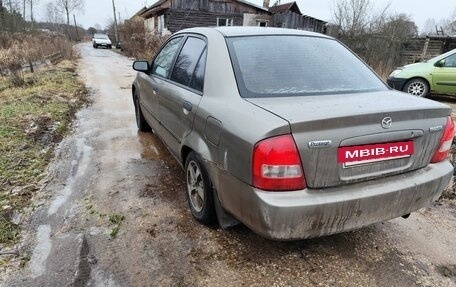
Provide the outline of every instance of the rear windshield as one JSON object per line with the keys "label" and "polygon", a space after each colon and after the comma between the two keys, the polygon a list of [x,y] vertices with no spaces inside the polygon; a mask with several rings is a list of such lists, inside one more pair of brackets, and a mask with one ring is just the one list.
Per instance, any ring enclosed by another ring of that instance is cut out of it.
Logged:
{"label": "rear windshield", "polygon": [[237,37],[227,38],[227,42],[234,67],[239,89],[242,97],[279,97],[309,95],[319,95],[345,93],[353,93],[388,90],[385,85],[370,69],[351,52],[335,40],[308,36],[252,36],[248,37]]}

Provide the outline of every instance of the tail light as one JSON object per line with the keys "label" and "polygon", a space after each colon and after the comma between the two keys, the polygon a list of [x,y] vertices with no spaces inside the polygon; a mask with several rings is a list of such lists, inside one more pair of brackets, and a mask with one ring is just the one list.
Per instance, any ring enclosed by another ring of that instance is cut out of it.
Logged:
{"label": "tail light", "polygon": [[252,175],[252,182],[254,187],[264,190],[271,191],[290,191],[304,189],[306,184],[299,153],[293,138],[291,135],[284,135],[266,139],[256,144],[253,152]]}
{"label": "tail light", "polygon": [[431,161],[431,163],[436,163],[440,162],[444,160],[448,157],[452,144],[454,136],[455,126],[453,121],[451,117],[449,116],[446,123],[444,132],[438,148]]}

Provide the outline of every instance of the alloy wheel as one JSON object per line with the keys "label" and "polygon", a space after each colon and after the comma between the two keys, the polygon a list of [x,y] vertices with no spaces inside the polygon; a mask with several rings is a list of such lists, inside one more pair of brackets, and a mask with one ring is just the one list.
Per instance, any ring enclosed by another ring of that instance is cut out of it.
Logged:
{"label": "alloy wheel", "polygon": [[188,163],[186,174],[187,172],[187,191],[189,196],[190,202],[192,206],[196,212],[200,212],[203,210],[205,193],[203,179],[200,168],[196,162],[192,160]]}
{"label": "alloy wheel", "polygon": [[424,83],[418,82],[412,82],[408,88],[408,93],[413,95],[416,96],[420,96],[420,97],[424,95],[426,90],[426,87]]}

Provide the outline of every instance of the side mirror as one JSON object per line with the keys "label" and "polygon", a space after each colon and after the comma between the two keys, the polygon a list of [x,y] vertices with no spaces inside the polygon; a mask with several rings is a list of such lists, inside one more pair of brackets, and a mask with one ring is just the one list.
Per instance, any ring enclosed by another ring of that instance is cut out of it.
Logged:
{"label": "side mirror", "polygon": [[443,59],[439,61],[434,64],[435,67],[440,67],[440,68],[445,66],[445,59]]}
{"label": "side mirror", "polygon": [[132,68],[136,71],[141,72],[147,73],[149,70],[149,63],[146,61],[135,61],[133,64]]}

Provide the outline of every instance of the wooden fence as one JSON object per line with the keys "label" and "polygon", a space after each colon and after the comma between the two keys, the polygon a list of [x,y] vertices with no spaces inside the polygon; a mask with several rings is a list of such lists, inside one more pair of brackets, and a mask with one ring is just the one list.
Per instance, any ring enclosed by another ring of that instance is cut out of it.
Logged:
{"label": "wooden fence", "polygon": [[[20,69],[24,72],[28,71],[33,73],[36,70],[44,66],[55,65],[62,61],[64,58],[63,54],[60,52],[55,52],[55,53],[45,56],[42,60],[36,61],[29,61],[28,63],[24,63],[21,67]],[[0,66],[0,75],[7,75],[11,73],[11,72],[8,67],[3,66]]]}

